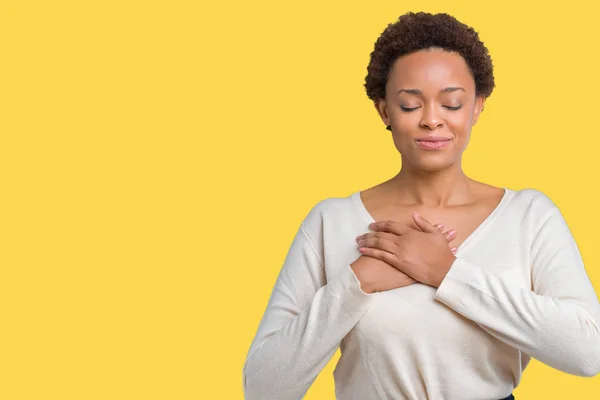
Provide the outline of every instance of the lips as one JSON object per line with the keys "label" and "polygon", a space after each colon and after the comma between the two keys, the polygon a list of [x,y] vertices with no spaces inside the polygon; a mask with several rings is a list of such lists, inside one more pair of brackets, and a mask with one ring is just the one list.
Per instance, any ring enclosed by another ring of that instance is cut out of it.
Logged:
{"label": "lips", "polygon": [[439,150],[444,148],[448,146],[448,144],[452,140],[448,138],[438,137],[428,137],[421,139],[416,139],[417,144],[421,149],[428,150]]}
{"label": "lips", "polygon": [[451,140],[451,138],[441,137],[424,137],[426,138],[416,139],[416,140],[420,142],[439,142]]}

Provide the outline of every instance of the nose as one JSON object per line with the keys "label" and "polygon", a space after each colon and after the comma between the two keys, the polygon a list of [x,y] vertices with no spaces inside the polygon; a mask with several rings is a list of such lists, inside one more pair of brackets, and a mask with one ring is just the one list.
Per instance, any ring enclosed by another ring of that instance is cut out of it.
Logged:
{"label": "nose", "polygon": [[427,127],[432,130],[438,127],[443,125],[443,121],[439,114],[439,111],[434,104],[427,106],[423,107],[424,112],[423,112],[421,121],[420,123],[422,127]]}

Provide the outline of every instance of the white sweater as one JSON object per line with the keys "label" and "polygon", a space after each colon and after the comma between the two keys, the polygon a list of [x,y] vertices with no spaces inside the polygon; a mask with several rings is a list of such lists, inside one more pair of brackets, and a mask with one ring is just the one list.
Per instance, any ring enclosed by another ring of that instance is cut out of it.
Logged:
{"label": "white sweater", "polygon": [[544,193],[533,189],[505,190],[504,197],[491,214],[460,246],[450,270],[438,288],[418,283],[402,288],[369,294],[362,291],[358,280],[349,265],[360,256],[355,237],[369,231],[368,225],[374,221],[356,192],[347,197],[325,199],[315,205],[302,222],[294,238],[247,356],[243,371],[243,386],[246,400],[301,399],[339,347],[341,355],[334,372],[336,398],[346,400],[390,399],[431,400],[453,400],[500,399],[510,394],[519,383],[523,371],[532,357],[560,371],[581,376],[593,376],[600,373],[600,305],[584,266],[576,243],[559,209]]}

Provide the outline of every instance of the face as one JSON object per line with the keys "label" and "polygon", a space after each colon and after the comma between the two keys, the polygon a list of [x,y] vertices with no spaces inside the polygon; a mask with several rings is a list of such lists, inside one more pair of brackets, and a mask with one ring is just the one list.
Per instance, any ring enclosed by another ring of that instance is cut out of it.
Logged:
{"label": "face", "polygon": [[462,154],[468,143],[472,126],[477,120],[484,104],[484,97],[475,97],[475,82],[464,59],[457,53],[434,49],[418,51],[401,57],[393,64],[386,86],[386,98],[377,103],[376,107],[385,124],[391,126],[394,143],[401,155],[403,168],[430,171],[435,171],[460,166]]}

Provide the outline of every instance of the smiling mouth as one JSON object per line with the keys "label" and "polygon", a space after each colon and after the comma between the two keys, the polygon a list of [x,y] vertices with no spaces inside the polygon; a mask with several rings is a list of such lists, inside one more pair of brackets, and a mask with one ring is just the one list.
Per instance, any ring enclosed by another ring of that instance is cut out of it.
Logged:
{"label": "smiling mouth", "polygon": [[438,150],[447,147],[451,139],[441,139],[443,138],[437,139],[437,138],[433,140],[432,139],[416,140],[416,141],[420,148],[427,150]]}

